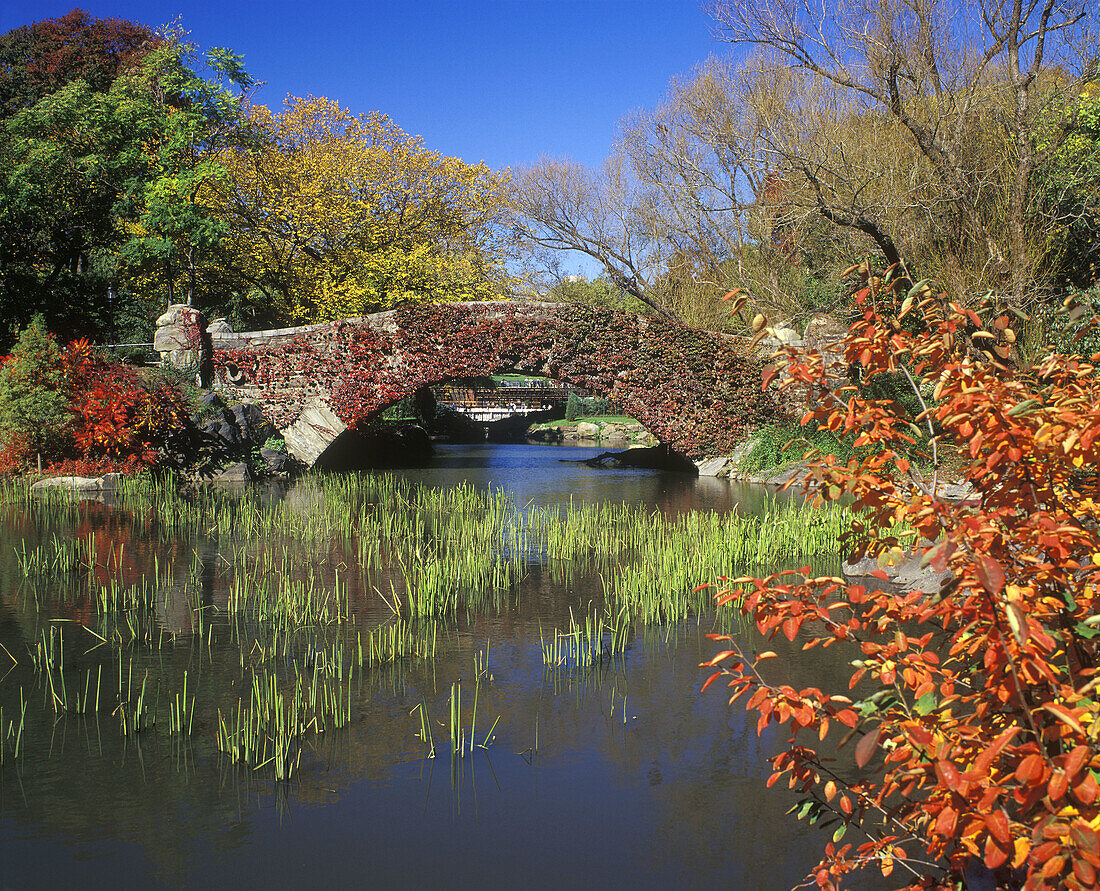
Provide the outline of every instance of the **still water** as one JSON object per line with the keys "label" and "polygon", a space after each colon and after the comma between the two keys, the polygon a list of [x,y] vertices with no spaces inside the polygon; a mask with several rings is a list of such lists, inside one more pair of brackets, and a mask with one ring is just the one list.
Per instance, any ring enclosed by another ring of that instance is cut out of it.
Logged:
{"label": "still water", "polygon": [[[545,566],[530,565],[503,605],[445,623],[434,661],[395,665],[356,676],[350,687],[351,722],[310,741],[291,780],[277,783],[267,770],[231,763],[214,743],[220,713],[230,714],[247,691],[249,666],[260,658],[222,618],[236,557],[226,531],[208,529],[190,537],[167,535],[109,505],[88,503],[60,526],[31,522],[14,511],[0,518],[0,644],[0,735],[9,734],[26,700],[23,754],[0,765],[0,887],[300,887],[319,885],[413,888],[720,887],[778,889],[796,886],[815,862],[827,835],[784,814],[797,799],[766,787],[768,758],[786,738],[774,729],[759,739],[741,704],[729,708],[719,688],[698,692],[706,673],[697,666],[715,652],[711,616],[636,631],[626,656],[596,670],[562,675],[544,670],[540,639],[598,597],[598,579],[581,575],[565,580]],[[596,470],[574,462],[601,450],[487,445],[442,448],[432,468],[402,473],[420,484],[447,487],[463,482],[506,490],[519,505],[625,501],[665,512],[759,510],[762,494],[721,481],[633,470]],[[104,557],[134,574],[183,573],[203,591],[206,629],[195,628],[194,610],[164,603],[154,635],[124,644],[128,632],[95,624],[94,608],[79,597],[28,585],[16,559],[18,548],[93,533]],[[47,708],[54,694],[34,668],[35,652],[63,624],[69,656],[54,678],[71,686],[134,684],[132,677],[101,680],[95,668],[148,678],[157,691],[155,726],[125,737],[109,707],[88,715]],[[478,692],[476,738],[487,742],[460,759],[429,751],[418,735],[418,706],[428,708],[441,735],[447,694],[455,682]],[[844,686],[841,668],[811,660],[796,648],[767,644],[786,658],[768,663],[780,683]],[[372,591],[357,588],[350,554],[334,554],[318,570],[321,575],[341,566],[363,627],[386,619]],[[168,733],[169,701],[185,674],[201,705],[188,735]],[[299,486],[260,488],[241,496],[268,503],[300,498]]]}

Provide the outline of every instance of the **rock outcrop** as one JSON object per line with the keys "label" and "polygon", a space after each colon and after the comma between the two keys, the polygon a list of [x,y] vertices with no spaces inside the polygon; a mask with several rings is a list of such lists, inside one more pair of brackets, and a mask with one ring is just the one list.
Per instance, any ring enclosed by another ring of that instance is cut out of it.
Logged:
{"label": "rock outcrop", "polygon": [[51,490],[62,489],[93,497],[105,493],[111,493],[117,491],[122,481],[122,475],[117,473],[110,473],[100,477],[86,477],[68,476],[50,477],[34,483],[31,488],[31,492],[41,492]]}
{"label": "rock outcrop", "polygon": [[581,444],[604,445],[619,447],[656,445],[657,441],[640,423],[629,421],[607,421],[593,422],[583,421],[581,422],[534,425],[528,428],[526,438],[533,442],[569,442]]}

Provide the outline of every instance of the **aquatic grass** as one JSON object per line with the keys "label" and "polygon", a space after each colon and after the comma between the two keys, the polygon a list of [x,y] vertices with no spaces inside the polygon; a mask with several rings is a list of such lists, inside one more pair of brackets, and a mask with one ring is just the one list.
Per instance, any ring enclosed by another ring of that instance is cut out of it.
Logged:
{"label": "aquatic grass", "polygon": [[277,674],[263,670],[254,672],[247,706],[242,698],[238,700],[235,718],[232,713],[227,717],[218,709],[216,746],[233,761],[244,763],[256,771],[271,764],[275,780],[289,780],[300,763],[303,739],[309,734],[320,734],[346,726],[352,718],[352,687],[349,676],[346,692],[336,667],[343,664],[335,660],[314,660],[312,669],[294,666],[294,674],[286,690],[281,689]]}
{"label": "aquatic grass", "polygon": [[603,665],[621,660],[627,651],[631,634],[631,626],[624,609],[616,615],[586,615],[579,624],[570,609],[570,623],[566,630],[556,630],[544,639],[540,630],[540,643],[544,665],[548,670],[581,673]]}
{"label": "aquatic grass", "polygon": [[[458,760],[473,754],[475,748],[488,749],[494,739],[493,734],[499,722],[499,715],[495,720],[481,742],[477,742],[476,727],[480,687],[480,676],[475,684],[474,697],[470,715],[469,732],[466,731],[462,717],[462,686],[460,681],[452,683],[449,697],[447,701],[449,715],[448,732],[448,747],[452,760]],[[422,715],[426,716],[426,710],[422,710]]]}
{"label": "aquatic grass", "polygon": [[[0,505],[28,529],[3,565],[28,610],[63,603],[95,639],[88,650],[75,647],[76,636],[51,620],[31,653],[43,710],[60,724],[65,715],[111,711],[125,738],[159,730],[180,742],[185,735],[210,733],[226,760],[282,781],[294,776],[317,736],[347,725],[353,713],[353,678],[398,689],[456,640],[461,620],[514,608],[522,579],[540,563],[556,583],[596,585],[594,601],[541,641],[543,663],[557,688],[582,691],[601,682],[601,668],[618,666],[645,631],[714,615],[709,593],[699,583],[781,565],[803,565],[835,553],[852,517],[836,504],[815,508],[796,499],[769,499],[760,517],[700,512],[670,517],[655,509],[618,504],[519,507],[501,490],[484,491],[468,484],[441,490],[381,474],[308,477],[280,500],[209,489],[184,492],[151,477],[125,483],[109,505],[82,505],[71,497],[28,495],[24,487],[0,481]],[[490,679],[487,653],[475,660],[472,698],[468,680],[450,687],[447,722],[433,726],[426,704],[419,705],[420,737],[432,754],[445,746],[458,760],[491,743],[498,723],[485,720],[482,684]],[[216,658],[214,631],[236,651],[244,688],[232,706],[207,697],[197,671]],[[22,713],[9,700],[0,719],[0,759],[24,748]],[[145,574],[135,570],[137,549],[118,540],[123,533],[147,540]],[[160,651],[192,647],[182,679]],[[103,665],[80,662],[97,648]],[[110,678],[117,662],[117,706]],[[626,704],[614,698],[615,717]]]}
{"label": "aquatic grass", "polygon": [[129,660],[128,670],[124,671],[121,658],[119,664],[118,705],[113,713],[119,720],[122,736],[133,736],[153,728],[156,724],[160,687],[159,680],[156,686],[156,700],[150,701],[149,669],[144,670],[140,682],[140,686],[135,687],[133,659]]}
{"label": "aquatic grass", "polygon": [[434,758],[436,753],[434,738],[431,729],[431,720],[425,703],[422,702],[413,708],[412,713],[418,713],[419,719],[419,727],[416,736],[429,746],[428,758]]}
{"label": "aquatic grass", "polygon": [[6,758],[17,759],[23,754],[23,745],[27,703],[22,686],[19,686],[19,697],[18,724],[14,718],[10,718],[5,726],[3,708],[0,706],[0,769],[4,765]]}
{"label": "aquatic grass", "polygon": [[181,735],[185,733],[189,735],[192,730],[196,700],[195,696],[188,697],[188,672],[184,670],[182,690],[177,692],[170,704],[169,730],[170,734]]}
{"label": "aquatic grass", "polygon": [[435,622],[425,623],[413,623],[398,617],[393,621],[367,632],[365,638],[362,632],[357,633],[358,664],[362,668],[372,668],[405,659],[422,660],[434,659],[437,651],[439,625]]}

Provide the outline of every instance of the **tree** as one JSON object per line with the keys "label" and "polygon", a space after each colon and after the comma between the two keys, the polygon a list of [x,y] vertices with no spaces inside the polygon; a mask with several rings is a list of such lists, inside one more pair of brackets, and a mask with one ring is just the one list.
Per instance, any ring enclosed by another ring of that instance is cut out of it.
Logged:
{"label": "tree", "polygon": [[194,48],[177,32],[163,34],[133,65],[119,62],[116,77],[103,90],[78,77],[0,121],[0,313],[6,322],[19,323],[41,310],[51,329],[65,336],[113,334],[122,307],[140,305],[146,327],[160,297],[172,295],[180,278],[187,290],[194,288],[199,259],[219,237],[218,223],[198,201],[203,183],[221,174],[212,154],[232,139],[242,138],[239,97],[223,84],[245,88],[249,82],[236,57],[224,49],[209,52],[211,78],[203,78],[193,69],[200,61]]}
{"label": "tree", "polygon": [[[623,121],[613,154],[598,173],[564,161],[544,160],[516,176],[510,198],[524,241],[538,249],[554,252],[577,250],[597,259],[621,294],[661,313],[703,328],[722,326],[726,314],[719,311],[721,296],[735,286],[749,291],[759,307],[792,319],[823,308],[818,284],[857,246],[824,226],[815,204],[809,211],[791,198],[787,170],[772,144],[766,112],[749,102],[740,71],[729,62],[712,58],[686,76],[674,78],[657,108],[633,113]],[[793,89],[771,104],[797,96]]]}
{"label": "tree", "polygon": [[49,327],[69,334],[82,327],[98,328],[96,317],[105,305],[111,278],[106,258],[118,243],[117,220],[112,210],[117,199],[117,160],[122,137],[112,123],[105,94],[95,93],[79,80],[1,123],[4,138],[0,142],[0,309],[6,322],[14,327],[38,312],[47,313]]}
{"label": "tree", "polygon": [[[1058,150],[1072,128],[1071,118],[1064,118],[1037,143],[1035,130],[1050,108],[1064,108],[1066,97],[1078,95],[1096,61],[1097,6],[1084,0],[984,4],[960,9],[939,0],[886,0],[874,3],[810,3],[805,0],[737,3],[715,0],[708,5],[720,39],[761,49],[769,72],[792,68],[800,80],[863,111],[861,116],[893,124],[893,136],[904,140],[930,175],[920,203],[942,219],[947,234],[947,258],[957,269],[962,291],[975,284],[975,272],[988,269],[1018,303],[1037,278],[1035,243],[1043,241],[1041,227],[1033,213],[1034,175]],[[813,187],[813,166],[807,165],[801,171]],[[863,225],[857,215],[844,225]]]}
{"label": "tree", "polygon": [[[601,276],[591,281],[582,276],[571,275],[562,277],[546,294],[547,300],[616,308],[631,308],[631,298],[624,298],[606,276]],[[634,302],[633,309],[638,312],[646,310],[644,305]]]}
{"label": "tree", "polygon": [[807,310],[798,299],[803,269],[795,230],[805,227],[777,197],[782,181],[775,157],[770,154],[757,110],[746,100],[733,65],[713,57],[686,76],[673,78],[665,96],[655,109],[631,113],[622,124],[618,147],[647,188],[644,212],[653,217],[653,226],[667,244],[664,270],[658,278],[657,288],[685,319],[713,328],[718,297],[736,285],[751,292],[756,305],[794,318]]}
{"label": "tree", "polygon": [[[873,251],[891,265],[900,261],[902,251],[917,266],[929,257],[931,242],[945,238],[927,194],[929,176],[904,140],[896,139],[892,123],[860,106],[843,93],[798,71],[756,57],[738,68],[727,68],[725,90],[738,96],[750,137],[743,128],[734,138],[750,138],[755,145],[759,175],[765,177],[753,207],[757,221],[753,241],[767,247],[763,265],[774,270],[790,265],[801,255],[812,256],[815,236],[820,239],[822,222],[830,230],[826,254],[813,259],[834,264],[839,257]],[[777,276],[772,291],[783,288]]]}
{"label": "tree", "polygon": [[95,19],[82,10],[74,9],[60,18],[37,22],[14,29],[0,36],[0,118],[10,116],[35,104],[75,80],[83,81],[93,92],[106,93],[119,74],[140,62],[145,54],[164,40],[144,25],[113,18]]}
{"label": "tree", "polygon": [[499,222],[502,175],[426,149],[421,138],[409,135],[378,111],[357,117],[327,98],[289,99],[283,112],[277,115],[260,106],[252,108],[252,120],[267,138],[252,149],[227,151],[220,156],[230,175],[212,186],[212,197],[229,232],[223,254],[225,264],[245,287],[252,287],[262,315],[273,321],[317,321],[376,311],[411,301],[485,298],[496,295],[506,281],[504,262],[507,240]]}
{"label": "tree", "polygon": [[[1064,119],[1072,122],[1071,130],[1050,160],[1037,171],[1035,185],[1037,210],[1045,216],[1050,236],[1045,246],[1044,266],[1050,269],[1055,286],[1085,289],[1100,279],[1100,75],[1084,86],[1079,97],[1064,110],[1052,112],[1053,120],[1050,126],[1058,133]],[[1040,126],[1037,137],[1040,147],[1045,147],[1044,127]]]}
{"label": "tree", "polygon": [[242,66],[241,57],[223,48],[214,48],[206,55],[207,77],[198,74],[200,60],[194,46],[183,42],[181,33],[170,33],[164,44],[149,54],[141,66],[120,77],[110,95],[118,101],[113,111],[129,139],[125,151],[136,167],[123,184],[117,208],[126,237],[118,251],[121,283],[149,297],[162,296],[170,303],[183,301],[190,304],[201,284],[209,290],[217,289],[217,272],[210,269],[214,249],[226,234],[227,224],[208,202],[213,186],[227,175],[219,156],[229,148],[240,148],[253,137],[242,109],[243,95],[254,83]]}
{"label": "tree", "polygon": [[536,251],[578,251],[597,260],[616,289],[657,313],[678,320],[678,314],[657,292],[654,282],[663,269],[666,247],[651,222],[640,210],[644,203],[643,187],[621,157],[611,156],[597,173],[569,161],[545,158],[518,173],[508,193],[509,205],[514,215],[514,230]]}
{"label": "tree", "polygon": [[583,407],[582,402],[575,392],[570,391],[566,402],[564,419],[571,423],[577,420],[581,415],[583,411]]}
{"label": "tree", "polygon": [[32,455],[36,452],[41,455],[57,442],[70,419],[61,352],[55,339],[46,329],[43,319],[39,314],[21,331],[16,345],[0,366],[0,442],[9,452],[24,449]]}
{"label": "tree", "polygon": [[[734,580],[718,596],[719,604],[736,604],[763,634],[830,648],[854,667],[849,687],[842,690],[794,689],[770,678],[770,651],[750,657],[733,636],[716,636],[727,647],[707,663],[717,669],[706,684],[722,680],[759,715],[758,728],[790,726],[789,746],[776,757],[769,785],[783,778],[805,798],[798,814],[836,824],[813,880],[819,887],[838,888],[841,877],[863,865],[903,874],[910,888],[1094,888],[1100,866],[1100,623],[1100,380],[1097,354],[1090,359],[1049,353],[1032,366],[1009,367],[996,360],[1012,342],[1011,314],[992,301],[981,315],[921,282],[904,291],[897,269],[879,277],[864,265],[857,299],[861,313],[844,342],[844,360],[858,370],[861,386],[837,384],[821,354],[788,348],[776,355],[783,389],[807,394],[805,422],[845,435],[865,451],[843,465],[828,456],[811,464],[811,490],[822,500],[846,498],[857,515],[849,540],[852,556],[871,555],[885,568],[913,548],[946,580],[930,591],[885,592],[802,569]],[[945,499],[938,475],[945,447],[958,449],[972,494],[960,502]],[[915,413],[895,399],[870,398],[868,382],[898,376],[909,381]],[[844,759],[823,758],[815,746],[837,729],[856,739],[853,770]],[[916,445],[927,451],[930,472],[921,472],[909,455]]]}

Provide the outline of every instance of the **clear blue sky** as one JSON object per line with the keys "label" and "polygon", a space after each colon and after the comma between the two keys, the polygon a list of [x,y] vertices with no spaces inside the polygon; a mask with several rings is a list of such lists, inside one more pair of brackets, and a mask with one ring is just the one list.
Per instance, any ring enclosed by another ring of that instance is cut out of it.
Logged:
{"label": "clear blue sky", "polygon": [[725,48],[711,38],[708,20],[696,0],[403,0],[352,2],[341,0],[271,0],[254,2],[197,0],[87,0],[81,3],[46,0],[0,0],[0,33],[32,21],[58,16],[78,5],[96,17],[120,17],[156,27],[177,19],[200,47],[226,46],[241,54],[251,75],[264,83],[257,100],[277,108],[287,94],[329,96],[358,113],[376,109],[389,114],[405,131],[423,136],[429,148],[473,162],[484,161],[495,169],[531,163],[542,155],[567,156],[586,164],[598,164],[608,152],[619,119],[630,109],[655,105],[671,78]]}

